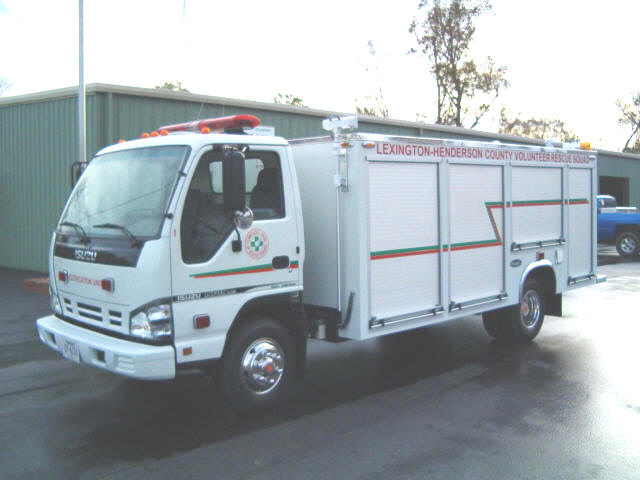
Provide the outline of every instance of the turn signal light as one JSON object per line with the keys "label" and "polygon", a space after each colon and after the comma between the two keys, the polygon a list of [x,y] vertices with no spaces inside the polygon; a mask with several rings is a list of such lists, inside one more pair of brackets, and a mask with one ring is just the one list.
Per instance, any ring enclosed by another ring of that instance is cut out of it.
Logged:
{"label": "turn signal light", "polygon": [[110,278],[106,278],[108,279],[102,279],[101,282],[101,288],[106,291],[111,292],[113,292],[115,287],[115,283],[114,279]]}
{"label": "turn signal light", "polygon": [[68,272],[66,271],[59,271],[58,274],[58,280],[61,282],[67,283],[68,279]]}

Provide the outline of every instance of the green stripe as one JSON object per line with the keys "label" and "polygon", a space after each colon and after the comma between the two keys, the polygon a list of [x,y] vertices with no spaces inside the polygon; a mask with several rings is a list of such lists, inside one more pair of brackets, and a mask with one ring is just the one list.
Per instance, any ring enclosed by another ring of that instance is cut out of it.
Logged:
{"label": "green stripe", "polygon": [[512,203],[513,205],[530,204],[542,204],[540,205],[555,203],[562,203],[562,199],[553,199],[551,200],[535,200],[513,201]]}
{"label": "green stripe", "polygon": [[189,275],[192,277],[198,277],[224,274],[245,272],[249,272],[257,270],[263,270],[268,268],[272,268],[272,264],[265,264],[256,266],[240,268],[223,270],[204,273]]}
{"label": "green stripe", "polygon": [[501,244],[503,243],[501,242],[496,238],[497,239],[481,241],[464,242],[452,244],[451,249],[454,249],[459,247],[476,246],[487,245],[494,244],[498,242]]}
{"label": "green stripe", "polygon": [[403,254],[417,252],[433,250],[439,249],[439,245],[428,246],[411,248],[395,249],[394,250],[376,251],[371,253],[371,257],[390,255]]}

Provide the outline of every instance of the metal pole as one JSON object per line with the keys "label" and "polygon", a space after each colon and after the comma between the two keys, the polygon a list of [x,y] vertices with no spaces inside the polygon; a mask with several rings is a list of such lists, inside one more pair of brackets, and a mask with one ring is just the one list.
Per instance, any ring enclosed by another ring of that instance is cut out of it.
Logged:
{"label": "metal pole", "polygon": [[78,99],[78,161],[86,164],[86,144],[85,140],[86,136],[86,96],[84,78],[84,50],[83,17],[83,0],[79,0],[79,76]]}

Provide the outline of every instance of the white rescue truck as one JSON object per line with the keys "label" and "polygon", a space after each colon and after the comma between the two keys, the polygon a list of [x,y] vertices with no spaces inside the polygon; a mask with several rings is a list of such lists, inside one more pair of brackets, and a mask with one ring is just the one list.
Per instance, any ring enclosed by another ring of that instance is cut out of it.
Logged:
{"label": "white rescue truck", "polygon": [[322,124],[331,136],[290,141],[275,136],[244,135],[243,129],[258,126],[258,118],[241,115],[162,127],[148,138],[121,143],[100,150],[74,187],[52,238],[49,265],[52,314],[36,321],[41,341],[67,358],[138,379],[171,380],[184,370],[218,368],[224,391],[233,404],[248,408],[274,403],[304,368],[307,338],[364,340],[481,313],[488,334],[498,339],[519,343],[531,341],[540,331],[545,313],[561,315],[562,292],[603,280],[596,273],[596,154],[592,151],[356,133],[357,118],[330,118]]}

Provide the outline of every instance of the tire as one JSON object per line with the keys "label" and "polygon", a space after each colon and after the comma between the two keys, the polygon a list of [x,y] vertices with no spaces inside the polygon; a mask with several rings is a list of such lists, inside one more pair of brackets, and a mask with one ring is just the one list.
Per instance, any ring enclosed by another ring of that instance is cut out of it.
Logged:
{"label": "tire", "polygon": [[487,312],[483,314],[483,324],[485,329],[490,336],[501,341],[508,341],[511,337],[511,329],[505,326],[505,322],[508,321],[509,313],[508,309],[494,310],[496,311]]}
{"label": "tire", "polygon": [[271,406],[287,392],[293,374],[295,359],[295,350],[293,338],[287,329],[280,323],[270,318],[258,318],[243,326],[230,340],[223,357],[223,389],[232,406],[240,410],[258,410]]}
{"label": "tire", "polygon": [[488,334],[498,340],[516,344],[524,344],[533,340],[538,334],[543,324],[545,312],[545,299],[544,292],[535,280],[527,280],[523,285],[520,304],[483,314],[483,323]]}
{"label": "tire", "polygon": [[622,231],[616,238],[616,249],[620,256],[628,258],[633,257],[637,255],[640,249],[640,240],[639,235],[635,233],[630,231]]}

